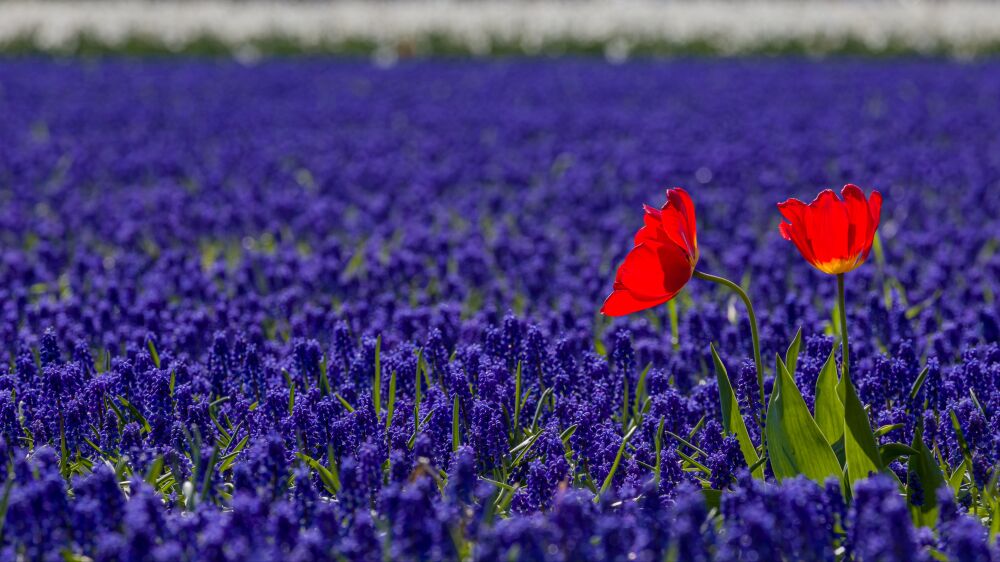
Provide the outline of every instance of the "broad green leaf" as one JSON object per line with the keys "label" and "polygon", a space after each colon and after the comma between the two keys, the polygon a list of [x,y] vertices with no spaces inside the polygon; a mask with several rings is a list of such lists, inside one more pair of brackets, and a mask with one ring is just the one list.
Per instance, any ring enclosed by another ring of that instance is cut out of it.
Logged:
{"label": "broad green leaf", "polygon": [[790,377],[794,378],[801,346],[802,336],[802,331],[800,327],[786,351],[785,358],[785,364]]}
{"label": "broad green leaf", "polygon": [[821,484],[831,476],[841,477],[841,467],[825,436],[811,416],[806,404],[780,357],[776,356],[777,378],[766,418],[766,435],[768,454],[773,471],[778,480],[804,475]]}
{"label": "broad green leaf", "polygon": [[951,475],[948,480],[949,485],[956,493],[959,492],[963,482],[964,477],[968,467],[968,461],[964,460],[955,471]]}
{"label": "broad green leaf", "polygon": [[833,445],[842,439],[844,434],[844,406],[837,392],[838,379],[836,362],[834,353],[832,351],[824,364],[817,379],[815,390],[815,398],[814,405],[816,422],[825,436],[828,443]]}
{"label": "broad green leaf", "polygon": [[922,417],[918,417],[911,446],[918,453],[909,457],[908,464],[908,474],[916,476],[923,495],[922,504],[918,506],[913,506],[912,485],[907,487],[909,502],[920,516],[914,518],[917,524],[929,527],[933,527],[937,519],[938,503],[936,497],[936,491],[945,485],[945,479],[931,452],[922,439],[923,422]]}
{"label": "broad green leaf", "polygon": [[880,427],[873,431],[873,435],[879,438],[895,430],[904,428],[906,426],[900,423],[898,424],[887,424]]}
{"label": "broad green leaf", "polygon": [[1000,533],[1000,501],[995,499],[989,532],[990,540],[995,544]]}
{"label": "broad green leaf", "polygon": [[[751,467],[755,465],[759,459],[754,444],[750,438],[743,418],[740,412],[738,402],[730,382],[726,369],[713,345],[710,345],[717,378],[720,398],[723,428],[727,434],[734,434],[738,441],[747,466]],[[753,474],[755,478],[764,479],[763,467],[759,467]]]}
{"label": "broad green leaf", "polygon": [[720,490],[709,488],[702,488],[702,493],[706,503],[706,506],[710,509],[720,509],[721,505],[721,499],[722,491]]}
{"label": "broad green leaf", "polygon": [[881,455],[866,412],[857,394],[855,387],[848,377],[844,377],[841,384],[843,393],[845,413],[845,453],[848,470],[848,479],[852,488],[855,482],[867,478],[870,474],[884,471]]}
{"label": "broad green leaf", "polygon": [[915,449],[902,443],[893,442],[880,446],[880,454],[883,465],[887,465],[899,458],[905,456],[909,457],[917,455],[918,451]]}

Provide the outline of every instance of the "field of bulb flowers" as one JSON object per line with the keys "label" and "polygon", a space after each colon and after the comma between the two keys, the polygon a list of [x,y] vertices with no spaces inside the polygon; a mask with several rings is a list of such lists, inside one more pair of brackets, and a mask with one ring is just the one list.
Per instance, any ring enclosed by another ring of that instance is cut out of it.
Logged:
{"label": "field of bulb flowers", "polygon": [[[0,61],[0,335],[6,368],[0,376],[0,460],[7,468],[0,499],[0,560],[232,560],[861,561],[999,561],[1000,302],[1000,64],[933,61],[681,60],[610,65],[596,60],[423,61],[381,69],[363,62],[293,59],[244,66],[235,62],[166,59],[141,61]],[[701,270],[740,281],[757,307],[768,394],[776,361],[802,329],[795,381],[811,409],[819,373],[838,336],[834,280],[808,266],[778,231],[776,202],[853,182],[884,195],[879,236],[869,261],[846,278],[852,375],[880,444],[927,445],[942,487],[926,490],[924,474],[890,445],[887,472],[858,483],[845,499],[837,480],[776,479],[765,461],[763,481],[752,477],[735,438],[724,431],[710,342],[724,362],[753,442],[760,444],[757,377],[743,304],[729,293],[695,279],[670,305],[616,320],[598,314],[642,217],[642,203],[661,205],[665,187],[684,186],[697,205]]]}

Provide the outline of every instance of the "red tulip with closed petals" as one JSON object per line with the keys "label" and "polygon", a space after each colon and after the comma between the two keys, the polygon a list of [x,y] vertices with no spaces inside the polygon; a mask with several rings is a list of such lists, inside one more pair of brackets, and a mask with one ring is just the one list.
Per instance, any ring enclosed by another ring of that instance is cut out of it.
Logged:
{"label": "red tulip with closed petals", "polygon": [[693,203],[686,191],[680,188],[673,188],[666,191],[667,202],[659,209],[646,205],[644,209],[644,226],[636,233],[633,247],[618,270],[611,295],[605,300],[601,313],[610,316],[622,316],[660,305],[670,300],[683,288],[693,275],[698,259],[695,212]]}
{"label": "red tulip with closed petals", "polygon": [[865,262],[869,254],[880,219],[882,196],[875,190],[867,200],[863,191],[855,185],[849,183],[841,191],[842,199],[829,189],[822,192],[808,205],[797,199],[790,199],[778,204],[778,209],[787,221],[779,225],[780,234],[787,240],[792,241],[806,260],[817,269],[827,274],[836,275],[851,271]]}

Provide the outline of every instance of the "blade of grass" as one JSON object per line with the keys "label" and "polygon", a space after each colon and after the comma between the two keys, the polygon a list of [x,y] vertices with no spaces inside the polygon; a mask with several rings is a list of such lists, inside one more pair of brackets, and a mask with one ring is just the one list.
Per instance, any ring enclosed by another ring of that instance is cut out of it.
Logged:
{"label": "blade of grass", "polygon": [[453,400],[452,432],[452,452],[457,451],[460,446],[459,421],[459,398],[456,393]]}
{"label": "blade of grass", "polygon": [[518,361],[515,373],[514,413],[512,422],[512,432],[515,439],[518,437],[519,421],[520,417],[521,405],[522,371],[522,365],[521,361]]}
{"label": "blade of grass", "polygon": [[372,394],[376,419],[380,418],[381,414],[381,343],[382,339],[381,334],[376,338],[375,349],[374,364],[373,387]]}
{"label": "blade of grass", "polygon": [[920,372],[918,376],[911,387],[909,394],[909,399],[911,402],[915,400],[921,388],[924,383],[929,372],[929,367],[925,366]]}
{"label": "blade of grass", "polygon": [[595,498],[595,503],[599,497],[610,487],[628,442],[636,430],[637,426],[633,426],[623,437],[622,441],[610,470],[602,485],[598,494]]}
{"label": "blade of grass", "polygon": [[390,428],[393,417],[396,398],[396,372],[394,369],[391,373],[389,384],[389,391],[387,407],[386,424],[386,429]]}

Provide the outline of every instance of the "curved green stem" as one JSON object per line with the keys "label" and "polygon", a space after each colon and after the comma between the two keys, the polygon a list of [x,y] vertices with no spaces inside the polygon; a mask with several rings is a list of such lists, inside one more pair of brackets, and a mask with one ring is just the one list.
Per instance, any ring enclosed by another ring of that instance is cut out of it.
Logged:
{"label": "curved green stem", "polygon": [[697,278],[713,282],[724,286],[737,293],[746,307],[751,327],[751,333],[754,357],[762,409],[762,416],[767,410],[764,387],[764,379],[756,316],[751,302],[745,291],[737,284],[727,279],[695,270],[693,274]]}
{"label": "curved green stem", "polygon": [[842,340],[842,348],[843,380],[850,384],[849,367],[849,342],[847,324],[844,273],[837,274],[838,300],[837,302],[839,311],[840,321],[840,328]]}

